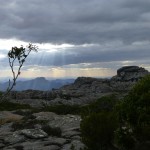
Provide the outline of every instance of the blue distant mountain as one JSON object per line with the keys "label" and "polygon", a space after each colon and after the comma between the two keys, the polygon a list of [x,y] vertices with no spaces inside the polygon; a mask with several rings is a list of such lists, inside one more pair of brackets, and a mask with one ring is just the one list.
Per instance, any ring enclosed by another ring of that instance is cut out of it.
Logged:
{"label": "blue distant mountain", "polygon": [[[60,88],[61,86],[73,83],[75,79],[63,79],[47,80],[46,78],[42,77],[39,77],[34,79],[23,81],[17,81],[17,83],[15,87],[12,89],[15,91],[21,91],[30,89],[35,90],[46,91],[50,90],[54,88],[55,89]],[[1,91],[5,91],[6,90],[8,86],[8,82],[3,82],[5,83],[0,83],[0,89]]]}

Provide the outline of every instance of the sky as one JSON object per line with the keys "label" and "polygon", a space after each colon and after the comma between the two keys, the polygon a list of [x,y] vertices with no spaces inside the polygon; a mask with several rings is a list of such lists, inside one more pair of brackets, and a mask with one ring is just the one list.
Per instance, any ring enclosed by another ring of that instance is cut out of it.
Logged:
{"label": "sky", "polygon": [[[7,54],[11,47],[23,45],[25,47],[28,43],[32,43],[38,46],[38,53],[32,52],[25,63],[21,71],[21,77],[26,78],[42,77],[57,78],[75,78],[79,76],[104,77],[109,77],[115,75],[117,70],[123,66],[132,65],[137,65],[150,71],[150,0],[71,0],[0,0],[0,77],[10,77],[11,73],[8,61]],[[17,64],[15,68],[17,71]]]}

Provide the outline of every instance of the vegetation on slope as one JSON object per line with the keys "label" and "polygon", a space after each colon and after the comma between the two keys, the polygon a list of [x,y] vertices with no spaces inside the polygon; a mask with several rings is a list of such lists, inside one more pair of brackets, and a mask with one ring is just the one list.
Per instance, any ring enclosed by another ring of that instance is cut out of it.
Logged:
{"label": "vegetation on slope", "polygon": [[93,150],[91,149],[98,150],[116,149],[125,150],[138,150],[142,149],[147,150],[150,148],[150,143],[149,145],[150,139],[150,74],[137,83],[125,98],[121,102],[115,103],[117,102],[113,96],[105,97],[98,100],[95,104],[91,104],[88,108],[90,113],[83,113],[83,119],[81,123],[82,140],[85,145],[87,150]]}

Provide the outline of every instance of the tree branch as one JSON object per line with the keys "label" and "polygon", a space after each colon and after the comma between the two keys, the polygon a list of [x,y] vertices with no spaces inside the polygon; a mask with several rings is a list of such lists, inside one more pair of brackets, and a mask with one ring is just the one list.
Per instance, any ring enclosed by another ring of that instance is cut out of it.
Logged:
{"label": "tree branch", "polygon": [[[5,97],[10,93],[16,84],[16,82],[21,72],[21,69],[26,59],[29,55],[31,51],[33,51],[37,52],[38,47],[36,45],[32,45],[30,42],[29,45],[28,44],[27,49],[23,48],[23,46],[19,47],[21,48],[13,47],[12,48],[8,53],[9,62],[9,66],[10,66],[13,77],[12,83],[12,85],[10,80],[9,78],[8,87],[5,93],[1,96],[0,100],[3,101],[5,101]],[[14,69],[15,61],[17,61],[18,59],[19,66],[17,71],[15,73]]]}

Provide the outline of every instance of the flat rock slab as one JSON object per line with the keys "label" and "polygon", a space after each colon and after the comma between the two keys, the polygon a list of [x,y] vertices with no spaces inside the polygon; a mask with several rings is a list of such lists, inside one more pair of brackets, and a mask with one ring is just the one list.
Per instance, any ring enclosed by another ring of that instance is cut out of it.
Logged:
{"label": "flat rock slab", "polygon": [[49,142],[46,144],[53,145],[60,145],[61,146],[65,144],[66,142],[67,144],[67,140],[63,138],[51,137],[49,137],[45,139],[44,142],[47,141]]}
{"label": "flat rock slab", "polygon": [[81,117],[76,115],[72,115],[68,114],[69,115],[60,115],[58,119],[58,117],[53,120],[49,122],[49,125],[53,127],[60,127],[63,132],[66,131],[76,129],[80,129],[80,127]]}
{"label": "flat rock slab", "polygon": [[50,112],[41,112],[40,113],[36,113],[32,114],[37,117],[35,118],[38,120],[48,120],[49,122],[48,124],[52,127],[57,127],[61,128],[62,131],[66,131],[70,130],[79,129],[80,127],[81,117],[77,115],[70,115],[72,114],[64,115],[58,115],[54,113]]}
{"label": "flat rock slab", "polygon": [[32,114],[36,117],[37,120],[49,120],[47,121],[55,120],[55,118],[59,118],[59,115],[56,114],[52,112],[38,112],[40,113],[36,113]]}

